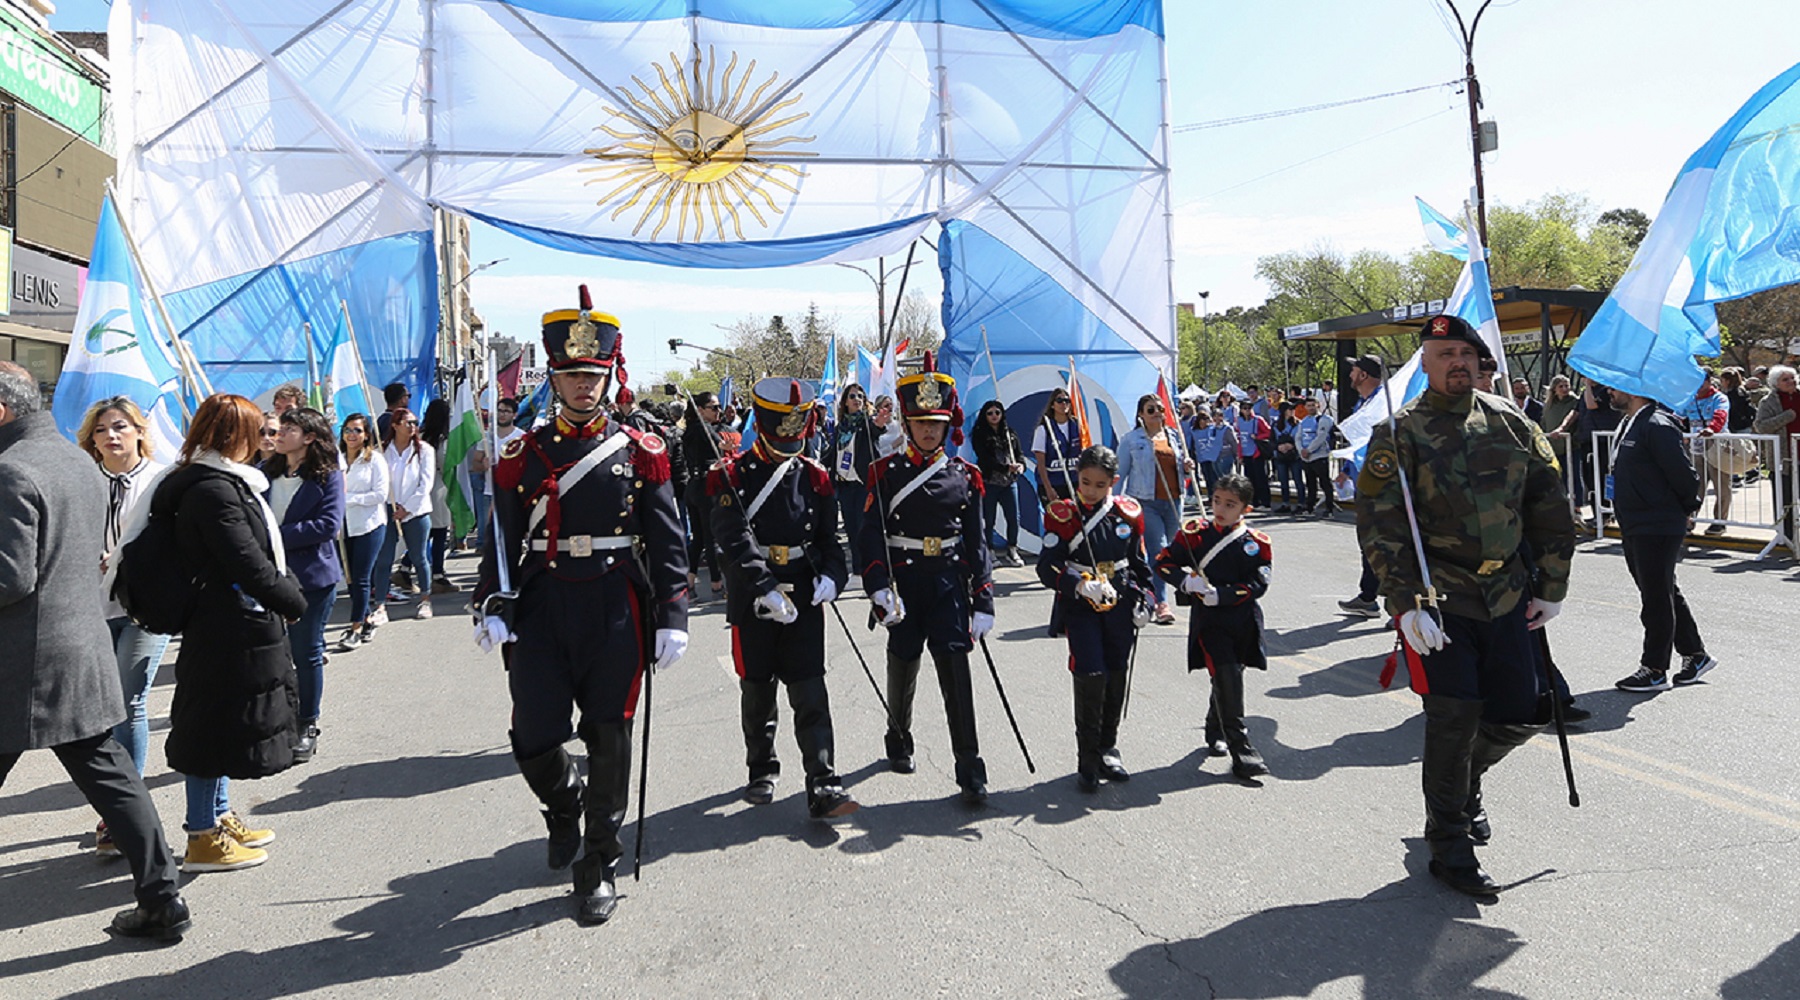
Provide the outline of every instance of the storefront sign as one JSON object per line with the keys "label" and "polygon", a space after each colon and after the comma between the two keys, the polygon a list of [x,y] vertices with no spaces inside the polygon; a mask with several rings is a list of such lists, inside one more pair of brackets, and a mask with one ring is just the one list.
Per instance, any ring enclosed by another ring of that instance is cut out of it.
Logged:
{"label": "storefront sign", "polygon": [[0,8],[0,88],[97,146],[102,142],[101,117],[104,99],[103,89],[85,75],[72,58],[50,46],[36,29],[10,11]]}
{"label": "storefront sign", "polygon": [[9,287],[11,319],[21,324],[69,333],[73,332],[80,285],[84,268],[22,246],[12,246]]}

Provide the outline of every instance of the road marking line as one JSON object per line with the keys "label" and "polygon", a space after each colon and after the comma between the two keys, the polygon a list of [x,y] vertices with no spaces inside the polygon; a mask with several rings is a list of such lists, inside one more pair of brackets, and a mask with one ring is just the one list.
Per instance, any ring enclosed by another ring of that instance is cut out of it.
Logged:
{"label": "road marking line", "polygon": [[1776,794],[1766,792],[1653,756],[1612,744],[1591,736],[1584,736],[1581,741],[1584,749],[1599,749],[1640,763],[1672,772],[1693,780],[1711,785],[1717,788],[1750,798],[1757,799],[1791,812],[1800,813],[1800,803]]}
{"label": "road marking line", "polygon": [[[1610,759],[1571,746],[1571,756],[1604,770],[1707,803],[1722,809],[1792,830],[1800,830],[1800,820],[1743,804],[1705,790],[1677,782],[1618,763]],[[1558,748],[1548,743],[1534,740],[1525,745],[1546,753],[1559,754]]]}

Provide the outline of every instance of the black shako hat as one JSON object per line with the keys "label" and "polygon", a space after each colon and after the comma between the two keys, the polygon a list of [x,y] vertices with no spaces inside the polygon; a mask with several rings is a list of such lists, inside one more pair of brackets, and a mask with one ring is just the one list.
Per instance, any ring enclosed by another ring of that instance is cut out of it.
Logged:
{"label": "black shako hat", "polygon": [[911,420],[949,421],[952,427],[951,438],[954,443],[960,445],[963,439],[961,431],[964,415],[958,399],[954,376],[937,370],[933,352],[927,351],[923,356],[921,369],[897,379],[896,388],[902,418]]}
{"label": "black shako hat", "polygon": [[582,284],[579,288],[579,309],[564,309],[545,313],[542,318],[542,339],[549,369],[554,373],[612,374],[615,367],[622,363],[620,324],[614,316],[594,311],[587,286]]}
{"label": "black shako hat", "polygon": [[751,393],[757,439],[774,452],[787,456],[798,453],[820,416],[815,392],[810,385],[790,377],[767,377],[756,382]]}

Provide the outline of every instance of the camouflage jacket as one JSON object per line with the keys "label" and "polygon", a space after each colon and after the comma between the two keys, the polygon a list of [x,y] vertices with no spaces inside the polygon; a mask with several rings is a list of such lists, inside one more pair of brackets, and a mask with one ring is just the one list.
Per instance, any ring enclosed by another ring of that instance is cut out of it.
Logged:
{"label": "camouflage jacket", "polygon": [[1396,413],[1398,441],[1384,423],[1375,428],[1358,481],[1358,536],[1392,615],[1415,608],[1415,598],[1426,593],[1417,562],[1398,473],[1403,468],[1410,484],[1430,572],[1445,612],[1485,621],[1511,612],[1525,593],[1530,569],[1521,553],[1524,542],[1535,556],[1537,594],[1546,600],[1560,602],[1566,595],[1574,546],[1573,524],[1560,474],[1545,433],[1500,397],[1480,392],[1454,397],[1428,390]]}

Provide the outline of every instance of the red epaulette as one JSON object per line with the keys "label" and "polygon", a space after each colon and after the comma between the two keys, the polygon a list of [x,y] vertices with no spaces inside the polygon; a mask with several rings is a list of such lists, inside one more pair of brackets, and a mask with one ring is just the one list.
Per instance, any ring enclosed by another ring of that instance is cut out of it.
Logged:
{"label": "red epaulette", "polygon": [[1183,523],[1176,537],[1178,541],[1190,548],[1195,548],[1199,546],[1205,533],[1211,527],[1210,522],[1196,516]]}
{"label": "red epaulette", "polygon": [[961,459],[957,459],[962,464],[971,487],[975,494],[979,496],[985,494],[985,488],[984,481],[978,466]]}
{"label": "red epaulette", "polygon": [[1115,509],[1142,534],[1144,528],[1143,508],[1137,500],[1128,496],[1115,497]]}
{"label": "red epaulette", "polygon": [[835,492],[830,471],[821,463],[809,456],[802,456],[802,460],[810,477],[810,484],[813,491],[820,496],[830,496]]}
{"label": "red epaulette", "polygon": [[621,429],[632,441],[632,461],[637,474],[650,485],[657,486],[669,481],[672,474],[667,446],[661,436],[653,432],[645,432],[627,425]]}
{"label": "red epaulette", "polygon": [[1270,537],[1265,533],[1252,527],[1247,533],[1249,537],[1258,543],[1260,550],[1259,555],[1265,561],[1272,561],[1272,545]]}
{"label": "red epaulette", "polygon": [[493,474],[496,487],[508,491],[516,490],[522,480],[525,469],[526,440],[531,436],[527,433],[514,438],[502,447],[499,461],[495,466]]}
{"label": "red epaulette", "polygon": [[1073,538],[1081,526],[1077,505],[1070,499],[1058,499],[1052,503],[1046,512],[1045,522],[1047,530],[1066,541]]}
{"label": "red epaulette", "polygon": [[890,465],[892,455],[879,458],[873,461],[870,466],[870,484],[877,482],[883,478]]}

